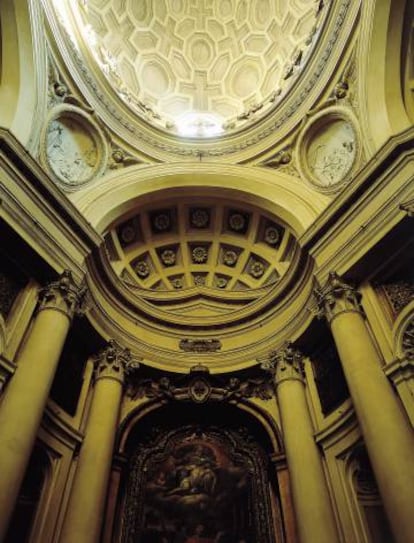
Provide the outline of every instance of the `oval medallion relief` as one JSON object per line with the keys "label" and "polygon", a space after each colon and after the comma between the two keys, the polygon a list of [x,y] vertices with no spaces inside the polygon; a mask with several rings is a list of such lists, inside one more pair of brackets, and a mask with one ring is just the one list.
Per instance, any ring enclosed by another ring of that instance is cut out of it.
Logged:
{"label": "oval medallion relief", "polygon": [[107,159],[107,152],[105,140],[102,131],[94,121],[81,109],[71,106],[60,106],[52,110],[43,133],[41,155],[42,162],[50,174],[67,190],[74,190],[83,185],[102,173],[105,167]]}
{"label": "oval medallion relief", "polygon": [[326,111],[315,117],[305,129],[298,142],[298,155],[300,159],[300,169],[304,178],[323,191],[328,192],[336,190],[349,180],[355,167],[360,150],[356,125],[347,112],[337,109]]}

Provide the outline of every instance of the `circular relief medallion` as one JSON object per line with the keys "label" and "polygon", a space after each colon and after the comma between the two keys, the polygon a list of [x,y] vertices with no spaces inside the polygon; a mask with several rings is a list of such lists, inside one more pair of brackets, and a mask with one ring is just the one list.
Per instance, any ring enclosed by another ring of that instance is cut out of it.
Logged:
{"label": "circular relief medallion", "polygon": [[337,190],[348,180],[356,162],[359,151],[359,145],[355,125],[346,113],[335,110],[330,112],[325,112],[313,120],[299,141],[300,166],[304,177],[314,185],[327,192]]}
{"label": "circular relief medallion", "polygon": [[107,151],[103,133],[94,121],[81,109],[71,106],[59,106],[53,110],[43,133],[42,160],[47,169],[66,189],[73,190],[83,185],[102,173],[105,167],[107,158]]}

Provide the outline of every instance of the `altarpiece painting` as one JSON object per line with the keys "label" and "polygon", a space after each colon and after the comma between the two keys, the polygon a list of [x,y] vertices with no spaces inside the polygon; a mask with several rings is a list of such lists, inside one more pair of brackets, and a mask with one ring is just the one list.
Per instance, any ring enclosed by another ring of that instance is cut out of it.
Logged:
{"label": "altarpiece painting", "polygon": [[163,433],[155,442],[139,447],[131,457],[124,509],[122,533],[122,543],[275,543],[268,483],[265,466],[267,461],[263,451],[243,433],[210,427],[201,429],[192,425],[180,429]]}

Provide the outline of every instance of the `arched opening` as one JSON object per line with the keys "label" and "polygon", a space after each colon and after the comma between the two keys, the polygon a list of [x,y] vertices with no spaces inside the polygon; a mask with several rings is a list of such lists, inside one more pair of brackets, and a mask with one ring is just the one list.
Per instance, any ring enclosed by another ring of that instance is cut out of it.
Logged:
{"label": "arched opening", "polygon": [[173,403],[156,408],[131,426],[122,448],[125,461],[120,483],[115,516],[113,542],[143,542],[156,541],[172,543],[192,541],[239,542],[238,541],[280,543],[285,542],[285,529],[282,518],[282,501],[274,467],[271,462],[279,436],[271,437],[257,418],[236,406],[215,402],[189,406],[187,402]]}

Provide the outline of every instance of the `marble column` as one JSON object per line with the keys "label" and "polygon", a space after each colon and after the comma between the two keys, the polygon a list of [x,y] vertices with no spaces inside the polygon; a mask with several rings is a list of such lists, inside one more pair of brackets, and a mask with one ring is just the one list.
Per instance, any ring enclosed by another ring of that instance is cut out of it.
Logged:
{"label": "marble column", "polygon": [[131,356],[129,350],[122,348],[111,340],[104,350],[99,353],[96,363],[95,383],[89,416],[87,421],[84,440],[81,447],[61,536],[60,543],[94,543],[99,541],[101,532],[108,484],[111,468],[114,444],[122,397],[125,372],[130,362]]}
{"label": "marble column", "polygon": [[353,287],[347,284],[335,273],[331,273],[325,286],[316,291],[320,311],[324,314],[329,322],[348,385],[350,393],[371,463],[395,539],[399,543],[414,543],[414,435],[407,417],[382,368],[382,361],[369,332],[359,303],[360,295]]}
{"label": "marble column", "polygon": [[336,526],[335,519],[324,473],[319,449],[314,438],[314,431],[305,394],[305,386],[302,355],[289,344],[285,348],[273,354],[269,362],[262,365],[266,368],[273,369],[277,400],[279,406],[285,450],[292,490],[292,494],[299,539],[301,543],[334,543],[339,541]]}
{"label": "marble column", "polygon": [[0,541],[2,541],[7,529],[33,447],[65,340],[83,291],[77,287],[69,271],[65,271],[60,278],[40,291],[37,313],[30,331],[17,359],[17,369],[6,389],[0,408]]}

